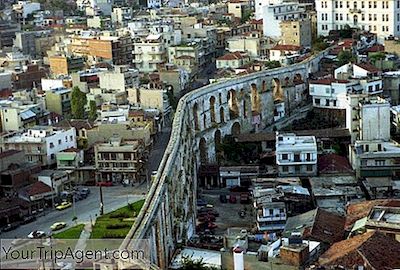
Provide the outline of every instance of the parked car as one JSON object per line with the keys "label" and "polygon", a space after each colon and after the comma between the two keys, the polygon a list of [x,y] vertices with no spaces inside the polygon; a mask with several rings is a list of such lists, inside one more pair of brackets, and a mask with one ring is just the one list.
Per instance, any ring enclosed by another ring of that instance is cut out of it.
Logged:
{"label": "parked car", "polygon": [[89,195],[90,193],[90,189],[85,187],[80,189],[80,193],[83,194]]}
{"label": "parked car", "polygon": [[108,181],[106,182],[97,182],[96,186],[103,186],[108,187],[113,185],[112,181]]}
{"label": "parked car", "polygon": [[197,199],[197,206],[202,207],[207,205],[207,202],[202,199]]}
{"label": "parked car", "polygon": [[219,195],[220,202],[223,203],[227,203],[228,200],[227,199],[226,195],[221,195],[223,194]]}
{"label": "parked car", "polygon": [[56,209],[59,210],[63,210],[68,208],[72,206],[72,203],[70,202],[62,202],[60,205],[56,206]]}
{"label": "parked car", "polygon": [[27,216],[23,218],[22,224],[27,224],[32,222],[36,220],[36,217],[34,216]]}
{"label": "parked car", "polygon": [[65,222],[58,222],[54,223],[54,224],[50,226],[50,229],[53,231],[59,230],[65,228],[67,226]]}
{"label": "parked car", "polygon": [[37,239],[41,238],[46,237],[46,233],[42,231],[36,230],[37,231],[33,231],[29,234],[28,235],[27,237],[30,239]]}
{"label": "parked car", "polygon": [[18,222],[13,222],[15,223],[8,224],[1,230],[4,232],[6,232],[11,231],[19,227],[20,225],[20,223]]}

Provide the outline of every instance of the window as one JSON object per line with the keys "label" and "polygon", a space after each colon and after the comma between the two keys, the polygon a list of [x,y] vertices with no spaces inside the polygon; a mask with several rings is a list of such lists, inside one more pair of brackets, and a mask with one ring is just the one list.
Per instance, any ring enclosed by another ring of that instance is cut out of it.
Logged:
{"label": "window", "polygon": [[365,145],[365,152],[369,152],[369,145]]}
{"label": "window", "polygon": [[379,91],[380,87],[379,83],[378,85],[377,83],[375,86],[375,91]]}
{"label": "window", "polygon": [[311,165],[307,165],[306,168],[306,170],[310,172],[311,171],[313,171],[313,166]]}
{"label": "window", "polygon": [[282,171],[284,172],[288,172],[288,166],[282,166]]}
{"label": "window", "polygon": [[314,91],[314,87],[310,87],[310,92],[313,93]]}
{"label": "window", "polygon": [[337,105],[337,100],[333,100],[333,106],[336,107]]}
{"label": "window", "polygon": [[375,166],[385,166],[385,160],[375,160]]}
{"label": "window", "polygon": [[369,21],[372,21],[372,14],[369,14]]}
{"label": "window", "polygon": [[373,3],[373,8],[377,8],[377,2],[375,0]]}
{"label": "window", "polygon": [[55,154],[51,154],[50,156],[51,160],[54,160],[55,158]]}
{"label": "window", "polygon": [[374,14],[374,21],[377,21],[377,14]]}
{"label": "window", "polygon": [[50,148],[54,148],[54,146],[53,142],[50,142],[49,146]]}
{"label": "window", "polygon": [[288,160],[288,154],[282,154],[282,160]]}
{"label": "window", "polygon": [[300,156],[300,154],[294,154],[294,161],[296,162],[300,162],[301,161]]}
{"label": "window", "polygon": [[354,8],[355,10],[357,7],[357,2],[355,0],[353,4]]}
{"label": "window", "polygon": [[342,5],[342,1],[339,2],[339,7],[342,8],[343,6]]}
{"label": "window", "polygon": [[61,145],[62,142],[60,138],[58,141],[59,146],[60,145]]}
{"label": "window", "polygon": [[315,99],[315,103],[316,105],[320,105],[320,99]]}
{"label": "window", "polygon": [[369,1],[368,4],[369,8],[372,8],[371,1]]}
{"label": "window", "polygon": [[269,209],[269,216],[272,216],[273,214],[273,209]]}
{"label": "window", "polygon": [[361,4],[361,8],[365,9],[363,8],[365,8],[364,1],[362,1]]}
{"label": "window", "polygon": [[350,4],[348,0],[346,3],[346,7],[349,8],[350,8]]}
{"label": "window", "polygon": [[[70,135],[70,141],[73,141],[73,137],[74,136]],[[85,135],[86,133],[84,130],[82,133],[83,136],[87,136]]]}
{"label": "window", "polygon": [[311,153],[306,153],[306,161],[311,161]]}
{"label": "window", "polygon": [[331,89],[329,88],[324,89],[326,90],[326,94],[329,94],[331,91]]}
{"label": "window", "polygon": [[364,21],[365,19],[365,15],[363,14],[361,14],[361,21]]}
{"label": "window", "polygon": [[344,20],[343,19],[343,14],[340,14],[340,21]]}
{"label": "window", "polygon": [[330,103],[329,99],[326,99],[325,102],[325,106],[329,106],[330,104]]}
{"label": "window", "polygon": [[331,89],[331,92],[332,94],[335,93],[335,89]]}
{"label": "window", "polygon": [[338,1],[335,1],[335,8],[338,8]]}
{"label": "window", "polygon": [[382,145],[380,144],[378,144],[378,151],[382,151]]}
{"label": "window", "polygon": [[338,14],[336,12],[335,16],[335,20],[338,20]]}
{"label": "window", "polygon": [[368,87],[368,92],[373,92],[373,87],[374,86],[370,85]]}

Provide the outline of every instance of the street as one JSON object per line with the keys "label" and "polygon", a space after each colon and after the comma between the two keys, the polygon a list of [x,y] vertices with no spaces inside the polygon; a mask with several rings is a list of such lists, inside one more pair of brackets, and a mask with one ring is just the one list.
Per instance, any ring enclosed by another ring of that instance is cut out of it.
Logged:
{"label": "street", "polygon": [[[13,231],[7,232],[1,232],[0,239],[25,238],[31,231],[38,230],[49,232],[52,224],[56,222],[64,222],[68,224],[66,229],[76,224],[72,220],[75,215],[78,218],[77,223],[88,223],[91,219],[94,221],[100,210],[100,196],[99,187],[89,187],[91,192],[87,199],[76,202],[75,206],[61,211],[55,210],[47,210],[44,216],[38,217],[36,221],[19,227]],[[104,213],[108,213],[127,205],[128,203],[132,203],[145,198],[145,194],[147,189],[146,181],[143,181],[141,185],[129,186],[125,187],[119,186],[103,187]],[[158,135],[149,154],[149,158],[146,165],[148,174],[149,181],[151,172],[157,170],[169,141],[171,131],[171,127],[165,127]]]}
{"label": "street", "polygon": [[[26,238],[31,231],[38,230],[49,232],[52,224],[56,222],[63,222],[67,223],[67,229],[76,223],[72,220],[74,216],[74,208],[73,206],[64,210],[54,210],[46,211],[45,215],[37,218],[37,220],[29,224],[23,225],[12,231],[8,232],[1,232],[0,239],[22,238]],[[104,211],[107,213],[127,205],[128,202],[132,203],[144,198],[146,197],[141,194],[145,192],[145,186],[134,187],[130,186],[126,187],[120,186],[113,186],[111,187],[103,187]],[[93,221],[99,213],[100,202],[99,187],[89,187],[91,192],[87,199],[76,202],[75,207],[76,217],[78,218],[76,222],[81,223],[90,222],[91,217]]]}

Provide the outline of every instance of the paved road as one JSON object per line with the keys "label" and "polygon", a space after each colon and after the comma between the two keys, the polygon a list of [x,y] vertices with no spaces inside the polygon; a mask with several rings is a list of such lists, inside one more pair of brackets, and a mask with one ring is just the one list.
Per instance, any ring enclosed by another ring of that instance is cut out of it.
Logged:
{"label": "paved road", "polygon": [[[70,226],[75,224],[71,221],[74,216],[74,207],[72,207],[61,211],[55,210],[48,211],[45,215],[40,217],[34,222],[21,226],[15,230],[8,232],[3,232],[0,236],[1,239],[24,238],[33,230],[42,230],[46,232],[50,232],[50,226],[55,222],[66,222]],[[144,198],[145,186],[135,187],[111,186],[113,187],[103,187],[104,211],[107,213],[127,205],[128,202],[131,203]],[[99,213],[100,200],[99,191],[99,187],[90,187],[91,193],[86,200],[76,201],[75,210],[78,220],[76,221],[79,223],[89,222],[92,217],[93,221]]]}
{"label": "paved road", "polygon": [[164,154],[164,153],[169,141],[171,133],[171,128],[169,127],[165,127],[162,132],[159,133],[156,138],[151,151],[150,152],[147,164],[147,168],[149,183],[151,179],[150,177],[152,172],[152,171],[156,171],[158,168]]}

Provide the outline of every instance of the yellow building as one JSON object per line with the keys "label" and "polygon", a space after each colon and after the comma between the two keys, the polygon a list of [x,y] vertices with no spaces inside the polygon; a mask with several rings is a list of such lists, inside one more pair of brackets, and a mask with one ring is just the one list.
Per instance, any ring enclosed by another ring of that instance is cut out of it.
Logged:
{"label": "yellow building", "polygon": [[246,10],[249,9],[249,6],[247,1],[234,0],[230,0],[232,1],[228,2],[228,13],[232,14],[237,18],[238,18],[242,19],[244,15]]}
{"label": "yellow building", "polygon": [[282,44],[287,45],[293,45],[306,47],[310,47],[312,42],[312,38],[311,23],[310,19],[306,18],[307,19],[299,19],[282,21],[280,24],[282,36]]}

